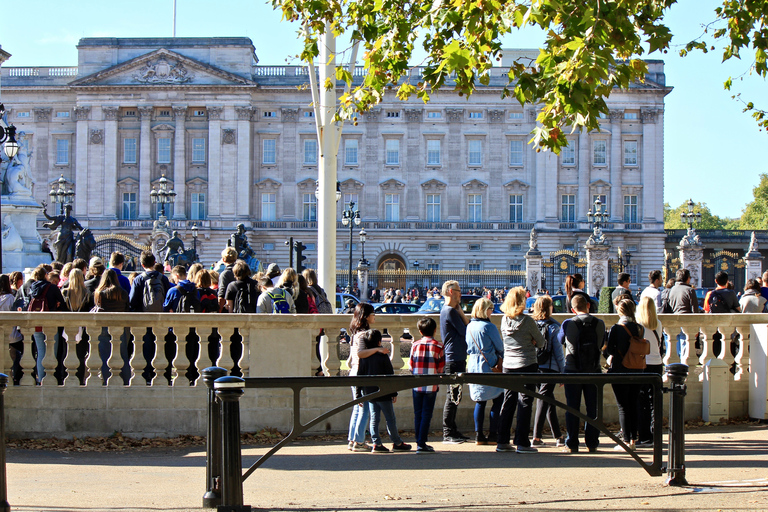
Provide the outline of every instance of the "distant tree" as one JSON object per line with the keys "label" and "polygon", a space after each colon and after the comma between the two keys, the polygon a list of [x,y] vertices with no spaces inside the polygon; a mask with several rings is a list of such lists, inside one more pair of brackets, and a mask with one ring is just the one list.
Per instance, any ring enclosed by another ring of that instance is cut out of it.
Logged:
{"label": "distant tree", "polygon": [[760,174],[760,183],[753,190],[754,200],[746,205],[741,218],[740,229],[768,229],[768,174]]}
{"label": "distant tree", "polygon": [[[693,209],[694,213],[701,213],[702,217],[701,223],[694,226],[697,229],[728,229],[724,220],[717,216],[712,214],[706,203],[695,203]],[[669,204],[664,202],[664,219],[665,229],[684,229],[688,226],[683,223],[680,217],[681,213],[688,213],[688,206],[686,201],[678,207],[673,210]]]}

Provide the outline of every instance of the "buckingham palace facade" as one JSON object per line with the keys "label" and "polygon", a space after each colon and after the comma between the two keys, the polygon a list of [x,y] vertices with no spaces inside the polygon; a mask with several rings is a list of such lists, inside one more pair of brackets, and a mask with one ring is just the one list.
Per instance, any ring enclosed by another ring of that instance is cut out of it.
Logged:
{"label": "buckingham palace facade", "polygon": [[[316,198],[318,147],[306,66],[261,66],[250,38],[84,38],[78,44],[78,67],[2,67],[1,87],[8,118],[30,143],[35,200],[43,202],[60,174],[75,187],[74,215],[97,235],[115,232],[141,241],[148,238],[158,211],[149,194],[164,174],[177,196],[166,212],[172,224],[190,248],[192,223],[199,225],[198,245],[203,263],[214,262],[237,224],[244,223],[259,260],[288,265],[287,237],[304,242],[310,267],[317,259]],[[672,89],[666,86],[663,61],[649,61],[646,80],[611,95],[600,131],[568,134],[569,146],[558,155],[535,151],[528,141],[535,124],[535,108],[499,98],[507,80],[504,67],[494,68],[490,82],[467,100],[446,88],[426,104],[416,99],[401,103],[391,93],[380,105],[344,126],[337,164],[342,199],[338,203],[339,220],[346,203],[356,202],[367,232],[366,257],[374,268],[411,268],[418,259],[421,269],[524,269],[529,233],[535,226],[542,254],[563,250],[581,251],[591,229],[586,217],[596,197],[609,207],[610,219],[605,232],[613,248],[633,252],[630,272],[641,276],[663,264],[665,235],[663,227],[664,98]],[[347,268],[349,231],[339,223],[338,258],[340,268]],[[504,53],[503,65],[526,50],[509,50]],[[353,247],[356,263],[360,253],[356,235]],[[354,75],[361,78],[366,70],[357,67]]]}

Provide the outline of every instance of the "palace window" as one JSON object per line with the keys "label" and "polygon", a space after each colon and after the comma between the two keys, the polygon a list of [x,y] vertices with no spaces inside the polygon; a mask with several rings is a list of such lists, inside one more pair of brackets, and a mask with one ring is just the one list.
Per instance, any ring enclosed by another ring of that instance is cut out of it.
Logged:
{"label": "palace window", "polygon": [[510,140],[510,166],[521,166],[523,163],[523,140]]}
{"label": "palace window", "polygon": [[437,139],[431,139],[427,141],[427,165],[441,165],[441,141]]}
{"label": "palace window", "polygon": [[276,220],[276,193],[261,193],[261,221],[272,221]]}
{"label": "palace window", "polygon": [[137,196],[136,192],[126,192],[122,194],[122,220],[132,220],[137,218]]}
{"label": "palace window", "polygon": [[137,138],[124,138],[123,141],[124,148],[123,149],[123,163],[128,164],[137,164]]}
{"label": "palace window", "polygon": [[606,165],[607,161],[607,142],[604,140],[594,140],[593,143],[593,165]]}
{"label": "palace window", "polygon": [[562,194],[561,197],[561,222],[575,222],[575,194]]}
{"label": "palace window", "polygon": [[303,150],[304,148],[304,165],[316,165],[318,162],[318,154],[317,139],[304,139]]}
{"label": "palace window", "polygon": [[523,218],[523,194],[513,194],[509,196],[509,216],[510,222],[522,222]]}
{"label": "palace window", "polygon": [[468,140],[469,152],[469,165],[474,166],[482,166],[482,140]]}
{"label": "palace window", "polygon": [[262,164],[276,164],[276,139],[263,139],[263,145]]}
{"label": "palace window", "polygon": [[638,223],[638,195],[624,195],[624,223]]}
{"label": "palace window", "polygon": [[69,165],[69,139],[56,139],[56,165]]}
{"label": "palace window", "polygon": [[204,138],[192,138],[192,163],[204,163],[205,159],[206,139]]}
{"label": "palace window", "polygon": [[638,146],[637,141],[624,141],[624,166],[635,166],[638,164],[637,155]]}
{"label": "palace window", "polygon": [[358,197],[359,197],[357,193],[345,193],[344,196],[344,202],[343,207],[345,210],[349,209],[350,203],[354,202],[356,206],[356,210],[359,205]]}
{"label": "palace window", "polygon": [[317,200],[314,193],[304,193],[303,196],[303,212],[302,219],[305,221],[317,221]]}
{"label": "palace window", "polygon": [[483,117],[483,112],[469,112],[469,119],[482,119]]}
{"label": "palace window", "polygon": [[569,140],[568,145],[561,149],[561,161],[563,165],[571,166],[576,164],[576,156],[575,147],[571,144],[575,141]]}
{"label": "palace window", "polygon": [[396,139],[386,139],[386,165],[399,165],[399,157],[400,141]]}
{"label": "palace window", "polygon": [[191,193],[190,212],[190,216],[191,220],[206,220],[206,193]]}
{"label": "palace window", "polygon": [[345,139],[345,165],[358,165],[358,139]]}
{"label": "palace window", "polygon": [[157,163],[161,164],[165,163],[166,164],[171,163],[171,138],[158,138],[157,153]]}
{"label": "palace window", "polygon": [[427,118],[430,119],[438,119],[442,118],[442,113],[440,112],[435,111],[431,111],[427,113]]}
{"label": "palace window", "polygon": [[399,222],[400,200],[399,202],[400,197],[399,194],[385,194],[385,221],[395,222]]}
{"label": "palace window", "polygon": [[427,208],[426,215],[426,220],[429,222],[440,222],[441,218],[441,194],[427,194],[426,199],[426,204]]}
{"label": "palace window", "polygon": [[468,222],[482,222],[482,194],[468,194]]}

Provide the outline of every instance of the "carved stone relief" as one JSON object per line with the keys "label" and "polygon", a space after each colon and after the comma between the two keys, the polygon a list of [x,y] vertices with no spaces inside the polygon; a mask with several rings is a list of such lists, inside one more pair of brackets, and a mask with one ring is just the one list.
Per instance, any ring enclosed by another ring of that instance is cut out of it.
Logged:
{"label": "carved stone relief", "polygon": [[464,109],[458,108],[446,108],[445,111],[449,122],[462,122],[463,118]]}
{"label": "carved stone relief", "polygon": [[93,145],[97,145],[102,144],[103,140],[103,130],[99,129],[91,129],[90,132],[89,142]]}
{"label": "carved stone relief", "polygon": [[423,109],[405,109],[405,117],[408,122],[420,122],[423,117]]}
{"label": "carved stone relief", "polygon": [[35,122],[46,122],[50,121],[51,113],[53,108],[39,108],[34,110],[35,118]]}
{"label": "carved stone relief", "polygon": [[298,119],[299,108],[281,108],[281,116],[285,122],[294,122]]}
{"label": "carved stone relief", "polygon": [[180,61],[173,63],[164,57],[161,57],[154,61],[147,61],[144,67],[139,70],[132,78],[139,83],[154,84],[178,84],[190,82],[195,76],[188,71]]}
{"label": "carved stone relief", "polygon": [[503,110],[492,109],[488,111],[489,120],[493,123],[503,122],[505,117],[505,111]]}
{"label": "carved stone relief", "polygon": [[254,108],[250,106],[236,106],[235,109],[236,115],[238,120],[242,120],[249,121],[251,120],[254,112]]}
{"label": "carved stone relief", "polygon": [[222,129],[222,144],[236,144],[236,129]]}
{"label": "carved stone relief", "polygon": [[207,109],[209,120],[221,120],[222,115],[223,111],[223,107],[217,106],[208,106]]}
{"label": "carved stone relief", "polygon": [[140,120],[145,121],[151,120],[151,116],[153,111],[153,107],[151,106],[139,106],[137,110],[139,114]]}

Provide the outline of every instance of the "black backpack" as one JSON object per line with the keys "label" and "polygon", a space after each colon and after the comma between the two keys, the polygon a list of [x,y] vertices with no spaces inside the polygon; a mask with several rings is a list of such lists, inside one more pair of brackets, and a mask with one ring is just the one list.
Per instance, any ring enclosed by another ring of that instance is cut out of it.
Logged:
{"label": "black backpack", "polygon": [[204,312],[200,301],[198,298],[197,290],[188,291],[180,286],[176,286],[177,289],[181,296],[180,297],[175,312],[198,312],[196,313]]}
{"label": "black backpack", "polygon": [[258,295],[255,291],[254,282],[250,280],[246,281],[236,282],[236,287],[237,291],[233,305],[233,313],[255,313],[257,304]]}
{"label": "black backpack", "polygon": [[583,319],[577,317],[572,320],[578,328],[579,333],[578,338],[578,342],[575,347],[576,366],[579,372],[588,373],[596,373],[600,371],[599,367],[600,347],[598,346],[597,333],[598,320],[595,317],[589,316]]}
{"label": "black backpack", "polygon": [[708,304],[710,309],[710,313],[728,313],[731,311],[725,299],[719,290],[714,290],[710,292]]}
{"label": "black backpack", "polygon": [[549,330],[548,328],[551,323],[551,319],[539,320],[536,323],[545,341],[544,345],[536,348],[537,363],[540,365],[548,364],[551,360],[552,356],[552,347],[556,340],[551,340]]}

